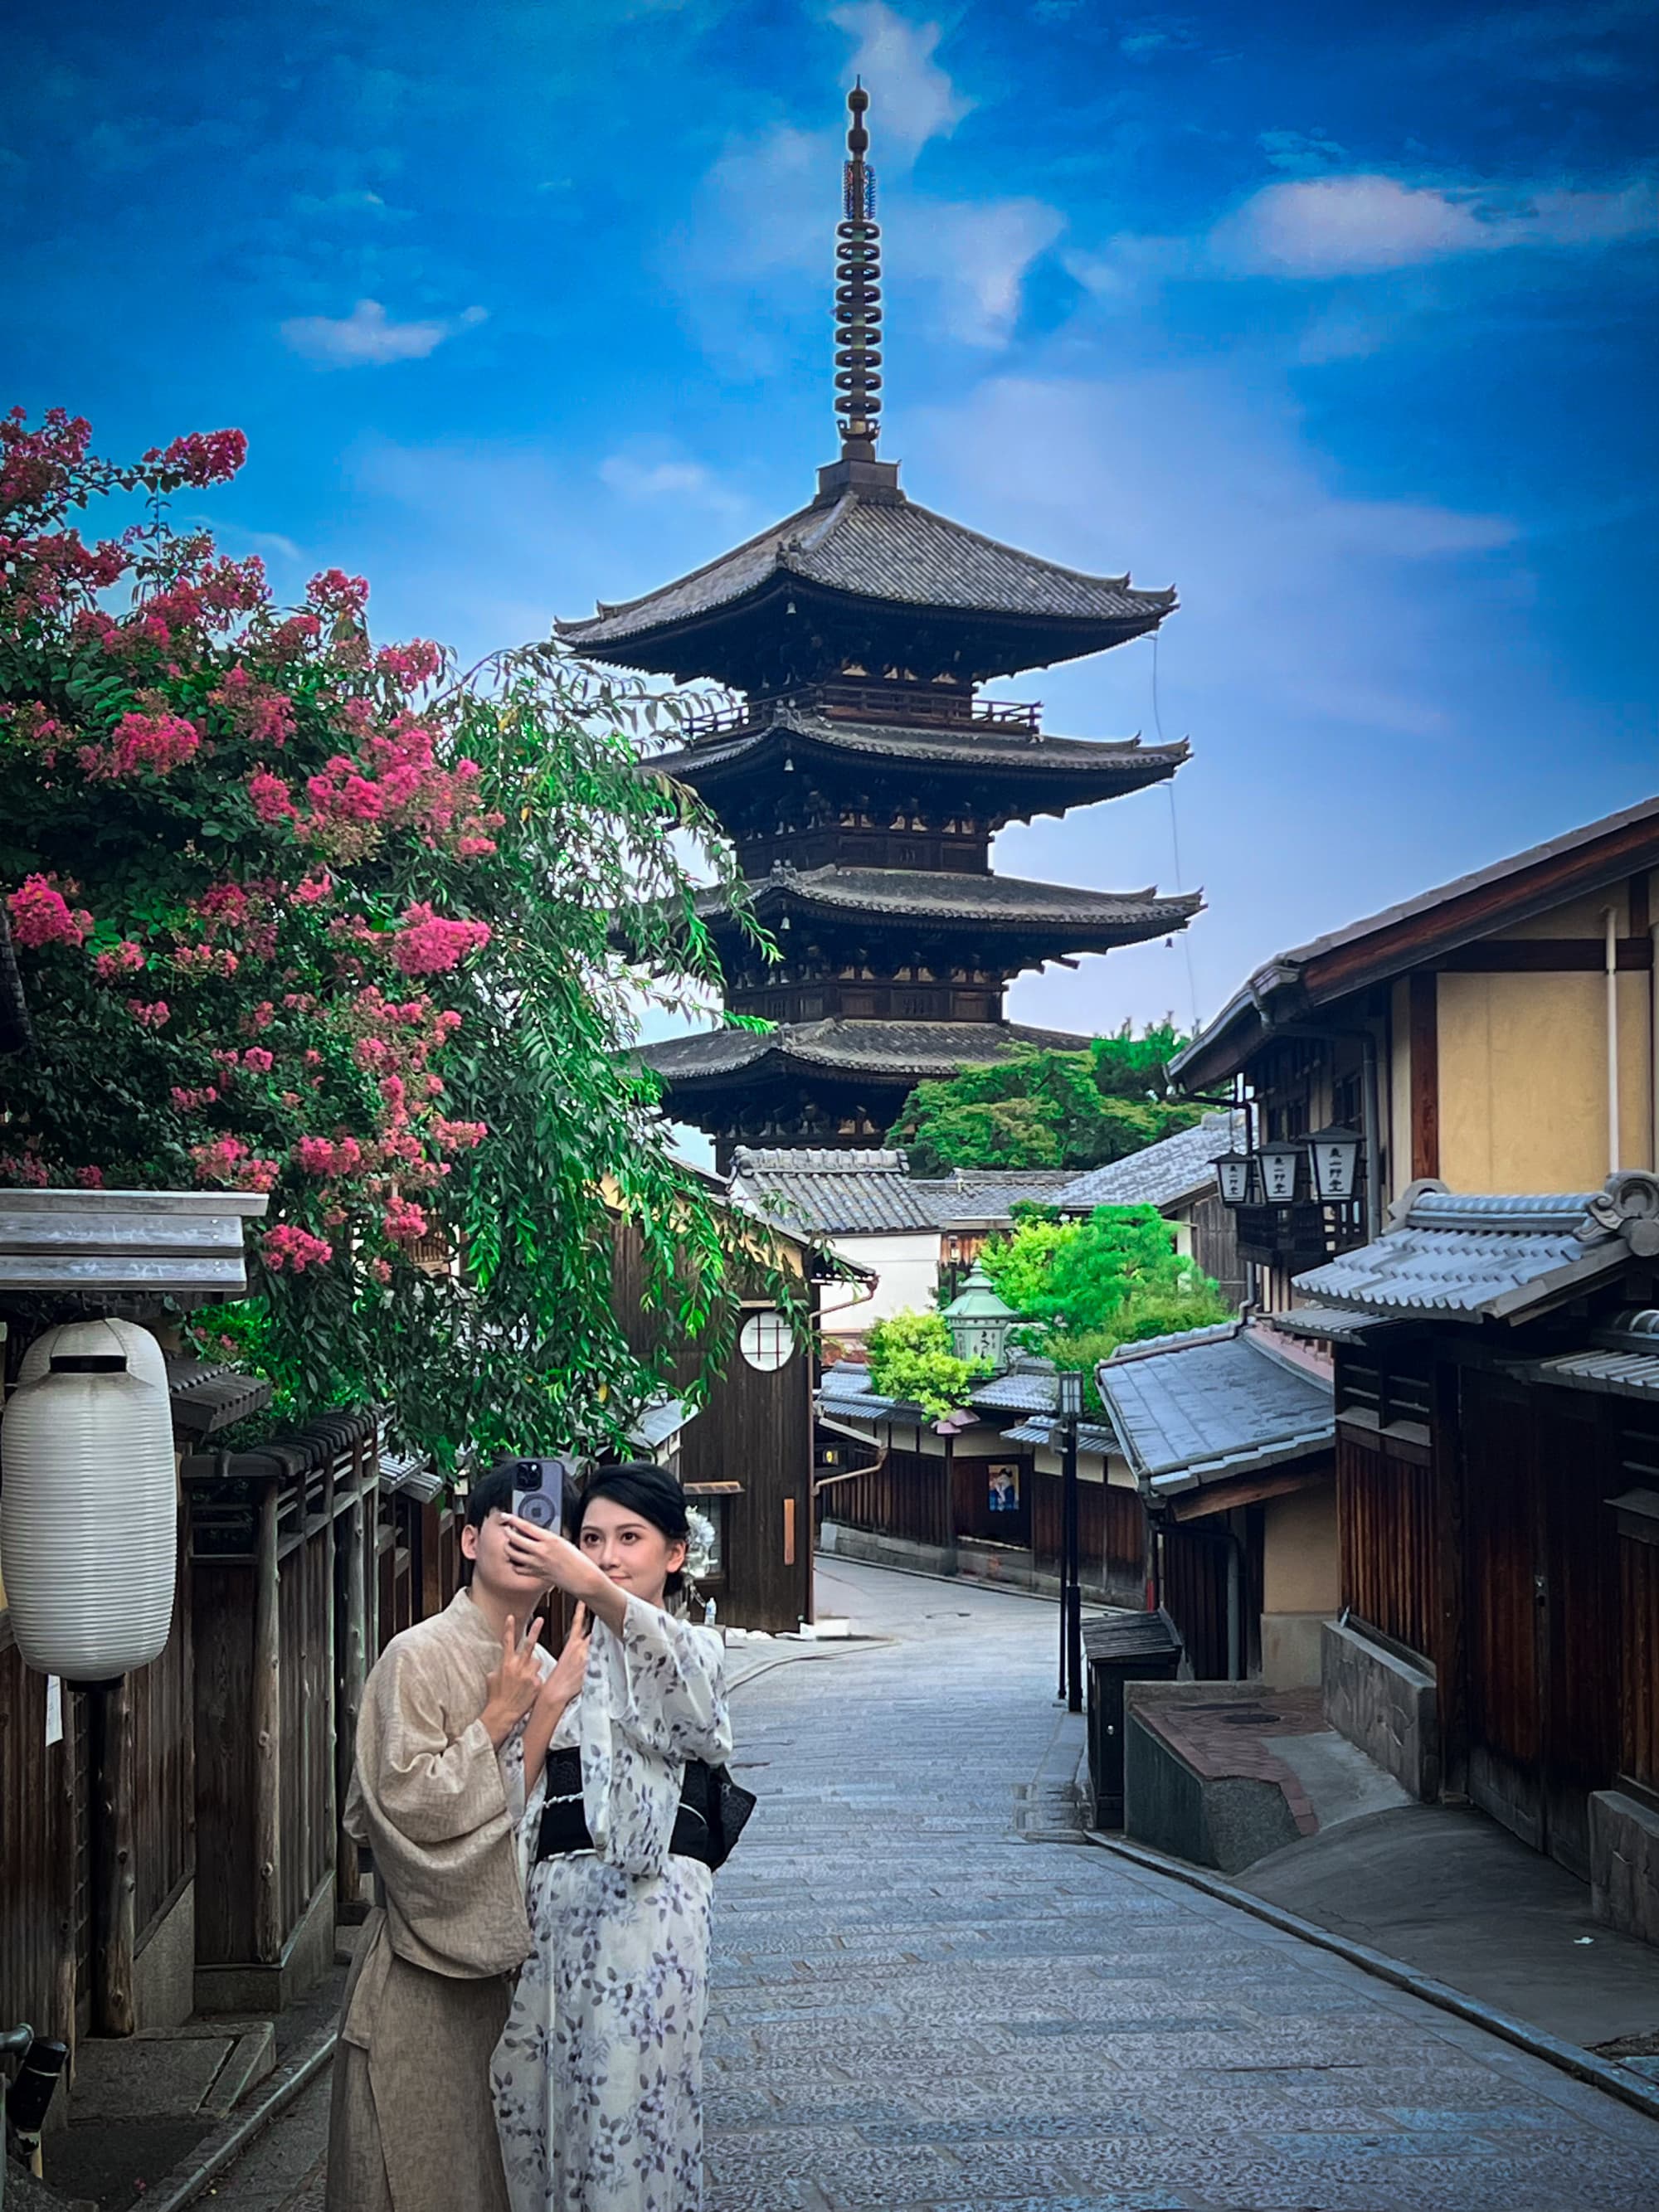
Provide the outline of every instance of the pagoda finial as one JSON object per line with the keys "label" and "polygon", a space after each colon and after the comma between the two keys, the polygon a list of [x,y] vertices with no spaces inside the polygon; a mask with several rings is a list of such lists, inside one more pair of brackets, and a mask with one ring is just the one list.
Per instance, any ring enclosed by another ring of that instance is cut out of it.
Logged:
{"label": "pagoda finial", "polygon": [[879,428],[881,340],[879,228],[874,219],[875,177],[864,159],[871,142],[863,121],[871,100],[859,79],[847,97],[851,122],[847,138],[848,155],[844,169],[844,217],[837,229],[836,317],[836,409],[843,459],[873,461]]}

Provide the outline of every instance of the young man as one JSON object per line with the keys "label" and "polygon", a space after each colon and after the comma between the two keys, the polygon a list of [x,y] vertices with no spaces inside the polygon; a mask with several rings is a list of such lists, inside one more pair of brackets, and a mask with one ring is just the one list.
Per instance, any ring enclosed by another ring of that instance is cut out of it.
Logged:
{"label": "young man", "polygon": [[472,1580],[443,1613],[395,1637],[368,1679],[343,1826],[372,1850],[387,1901],[368,1917],[344,1999],[333,2081],[326,2212],[507,2212],[507,2203],[489,2076],[491,2055],[507,2017],[514,1973],[532,1947],[514,1832],[522,1784],[510,1792],[499,1754],[540,1698],[564,1705],[580,1686],[584,1649],[550,1671],[537,1644],[540,1619],[519,1632],[545,1587],[540,1570],[514,1565],[502,1516],[512,1510],[512,1462],[495,1469],[470,1493],[461,1543]]}

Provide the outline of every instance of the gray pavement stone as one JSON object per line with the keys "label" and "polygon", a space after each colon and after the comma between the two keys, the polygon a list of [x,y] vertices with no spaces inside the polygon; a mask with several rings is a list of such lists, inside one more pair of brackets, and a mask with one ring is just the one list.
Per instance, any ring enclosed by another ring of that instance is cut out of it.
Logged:
{"label": "gray pavement stone", "polygon": [[737,1695],[738,1761],[762,1804],[717,1889],[707,2212],[1632,2212],[1659,2205],[1659,2125],[1525,2054],[1223,1904],[1103,1854],[1017,1833],[1035,1807],[1060,1802],[1068,1749],[1053,1698],[1054,1611],[1020,1596],[963,1589],[942,1611],[935,1584],[829,1561],[823,1603],[890,1641],[844,1647],[830,1663],[773,1668]]}

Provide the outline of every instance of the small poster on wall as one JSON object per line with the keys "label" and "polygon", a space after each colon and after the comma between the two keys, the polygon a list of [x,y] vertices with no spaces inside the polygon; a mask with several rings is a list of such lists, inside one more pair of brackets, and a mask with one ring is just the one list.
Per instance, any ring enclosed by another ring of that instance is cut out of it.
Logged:
{"label": "small poster on wall", "polygon": [[988,1509],[991,1513],[1017,1513],[1020,1506],[1020,1469],[1018,1464],[994,1463],[988,1468]]}

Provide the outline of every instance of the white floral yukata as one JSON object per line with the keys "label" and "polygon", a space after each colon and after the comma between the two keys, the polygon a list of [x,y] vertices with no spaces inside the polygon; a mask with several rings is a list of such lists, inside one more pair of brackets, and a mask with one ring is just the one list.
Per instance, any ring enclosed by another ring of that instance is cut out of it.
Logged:
{"label": "white floral yukata", "polygon": [[562,1717],[550,1748],[580,1747],[584,1814],[594,1850],[534,1861],[544,1785],[532,1791],[520,1826],[532,1944],[491,2069],[512,2212],[698,2212],[702,2202],[702,2043],[707,1996],[713,1873],[701,1862],[668,1855],[686,1761],[724,1762],[732,1747],[720,1638],[630,1596],[621,1636],[596,1622],[582,1692]]}

